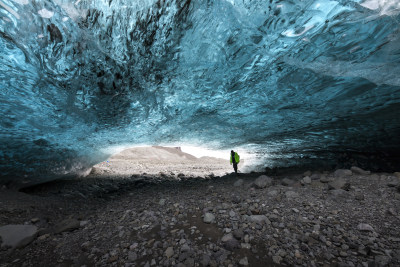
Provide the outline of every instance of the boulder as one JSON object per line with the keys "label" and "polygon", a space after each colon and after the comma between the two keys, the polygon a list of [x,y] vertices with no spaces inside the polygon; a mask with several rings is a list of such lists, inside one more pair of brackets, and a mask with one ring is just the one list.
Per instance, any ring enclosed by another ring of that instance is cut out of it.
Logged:
{"label": "boulder", "polygon": [[7,247],[18,248],[23,247],[27,245],[34,240],[35,236],[36,238],[38,228],[36,226],[32,225],[8,225],[0,227],[0,236],[2,241],[1,246],[2,247]]}
{"label": "boulder", "polygon": [[272,178],[269,177],[265,175],[261,175],[261,176],[257,178],[254,182],[255,187],[261,189],[272,185]]}
{"label": "boulder", "polygon": [[368,171],[366,171],[358,167],[354,166],[353,167],[352,166],[350,170],[353,172],[353,173],[363,175],[368,175],[372,172]]}
{"label": "boulder", "polygon": [[350,183],[342,179],[336,179],[328,183],[328,188],[329,190],[342,189],[348,191],[350,188]]}
{"label": "boulder", "polygon": [[347,169],[339,169],[335,171],[334,174],[335,177],[341,177],[350,176],[352,175],[352,171]]}

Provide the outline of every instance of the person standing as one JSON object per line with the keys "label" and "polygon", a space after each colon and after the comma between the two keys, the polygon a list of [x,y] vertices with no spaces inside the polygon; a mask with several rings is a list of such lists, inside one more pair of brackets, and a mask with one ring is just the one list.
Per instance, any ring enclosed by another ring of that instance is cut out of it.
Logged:
{"label": "person standing", "polygon": [[231,151],[230,162],[231,166],[233,163],[233,167],[236,174],[237,174],[237,166],[240,161],[240,157],[237,153],[232,150]]}

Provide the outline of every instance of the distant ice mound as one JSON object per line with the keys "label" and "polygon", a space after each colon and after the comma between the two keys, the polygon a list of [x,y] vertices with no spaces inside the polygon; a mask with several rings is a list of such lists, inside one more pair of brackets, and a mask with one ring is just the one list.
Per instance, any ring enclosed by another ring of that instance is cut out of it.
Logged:
{"label": "distant ice mound", "polygon": [[229,173],[233,170],[228,160],[212,157],[196,157],[192,155],[181,151],[180,147],[170,147],[154,146],[152,147],[138,147],[126,149],[112,156],[108,159],[94,166],[91,174],[101,176],[117,176],[122,177],[126,176],[147,174],[154,175],[166,175],[176,177],[183,175],[186,176],[195,176],[204,177],[212,174],[217,175],[223,175]]}

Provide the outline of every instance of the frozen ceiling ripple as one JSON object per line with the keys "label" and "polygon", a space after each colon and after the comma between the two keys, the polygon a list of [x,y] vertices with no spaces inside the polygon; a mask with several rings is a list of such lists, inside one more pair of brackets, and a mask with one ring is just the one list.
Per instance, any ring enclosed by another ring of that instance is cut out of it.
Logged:
{"label": "frozen ceiling ripple", "polygon": [[325,0],[259,1],[241,0],[219,1],[149,0],[138,1],[120,0],[52,0],[46,1],[0,0],[0,168],[2,177],[42,177],[77,173],[107,157],[107,147],[124,144],[202,144],[215,149],[242,147],[262,159],[266,166],[284,166],[303,163],[309,159],[331,160],[346,152],[358,154],[380,154],[394,158],[399,156],[400,116],[400,52],[399,7],[397,1]]}

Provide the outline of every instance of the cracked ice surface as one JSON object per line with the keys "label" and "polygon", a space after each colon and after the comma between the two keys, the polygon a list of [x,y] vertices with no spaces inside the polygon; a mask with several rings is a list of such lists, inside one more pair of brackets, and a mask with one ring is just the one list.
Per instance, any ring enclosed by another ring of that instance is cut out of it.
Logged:
{"label": "cracked ice surface", "polygon": [[398,156],[400,127],[399,105],[400,99],[400,58],[399,3],[394,0],[336,0],[249,1],[245,0],[215,1],[197,0],[143,1],[113,0],[50,0],[46,1],[14,0],[0,0],[0,162],[1,176],[43,176],[78,172],[104,159],[110,147],[126,144],[179,144],[200,145],[215,149],[241,148],[268,166],[298,164],[309,158],[331,159],[346,151],[358,153],[381,153]]}

